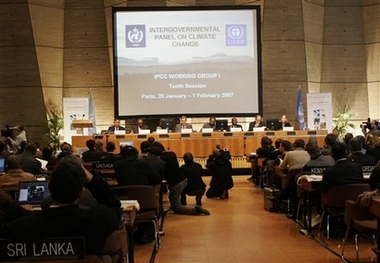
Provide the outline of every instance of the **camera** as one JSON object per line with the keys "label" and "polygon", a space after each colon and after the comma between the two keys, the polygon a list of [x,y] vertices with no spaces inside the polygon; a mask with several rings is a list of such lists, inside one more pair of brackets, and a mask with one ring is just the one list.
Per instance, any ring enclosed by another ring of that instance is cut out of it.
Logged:
{"label": "camera", "polygon": [[362,122],[360,125],[360,127],[365,129],[368,130],[366,129],[371,129],[371,119],[369,118],[367,118],[367,122]]}

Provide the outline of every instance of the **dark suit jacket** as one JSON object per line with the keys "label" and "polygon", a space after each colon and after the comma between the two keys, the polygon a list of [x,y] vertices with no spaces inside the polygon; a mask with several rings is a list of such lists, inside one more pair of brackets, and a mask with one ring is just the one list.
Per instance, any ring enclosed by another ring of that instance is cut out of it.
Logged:
{"label": "dark suit jacket", "polygon": [[203,180],[202,176],[204,173],[202,166],[198,163],[193,162],[193,163],[186,164],[181,166],[180,168],[185,177],[188,179],[186,188],[185,189],[186,191],[197,190],[207,187]]}
{"label": "dark suit jacket", "polygon": [[[110,126],[108,129],[108,131],[113,132],[115,131],[115,126]],[[119,126],[119,130],[125,130],[125,128],[121,126]]]}
{"label": "dark suit jacket", "polygon": [[319,189],[322,193],[326,193],[331,188],[337,186],[355,183],[363,183],[363,176],[361,164],[343,159],[337,161],[335,165],[325,170],[323,174],[323,178],[320,185]]}
{"label": "dark suit jacket", "polygon": [[[255,126],[255,122],[251,122],[249,123],[249,127],[248,131],[253,131],[254,126],[255,128],[254,124]],[[257,127],[261,127],[265,126],[263,122],[261,121],[259,125],[260,126],[256,126]]]}
{"label": "dark suit jacket", "polygon": [[243,129],[242,125],[238,124],[235,126],[231,126],[233,125],[228,126],[228,131],[231,131],[231,128],[240,128],[242,132],[243,130]]}
{"label": "dark suit jacket", "polygon": [[[138,126],[137,125],[133,125],[132,128],[132,130],[134,134],[138,134],[139,133],[139,129]],[[143,125],[140,129],[148,129],[150,128],[146,125]]]}
{"label": "dark suit jacket", "polygon": [[145,158],[143,159],[123,158],[122,160],[117,162],[114,164],[115,174],[115,178],[120,186],[131,185],[152,185],[161,184],[162,180],[158,173],[151,168]]}
{"label": "dark suit jacket", "polygon": [[99,161],[100,159],[104,154],[105,153],[95,150],[89,150],[84,152],[83,152],[82,156],[82,160],[85,162],[90,162]]}
{"label": "dark suit jacket", "polygon": [[40,173],[42,172],[41,163],[33,156],[25,152],[19,155],[22,167],[21,167],[24,172],[28,172],[34,174]]}

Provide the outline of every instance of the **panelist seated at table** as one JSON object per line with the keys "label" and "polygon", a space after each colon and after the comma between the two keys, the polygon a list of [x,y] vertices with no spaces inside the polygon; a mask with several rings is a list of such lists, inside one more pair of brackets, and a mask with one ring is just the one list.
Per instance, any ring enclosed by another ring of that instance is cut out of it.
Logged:
{"label": "panelist seated at table", "polygon": [[254,122],[250,122],[249,124],[249,128],[248,131],[253,131],[255,127],[256,128],[264,127],[265,126],[264,122],[262,120],[262,116],[258,114],[257,116],[256,114],[255,120]]}
{"label": "panelist seated at table", "polygon": [[282,115],[279,121],[279,125],[277,129],[279,130],[283,130],[285,126],[286,127],[292,127],[292,126],[288,120],[286,116],[287,115]]}
{"label": "panelist seated at table", "polygon": [[202,128],[202,132],[203,130],[204,129],[212,129],[214,132],[216,128],[216,118],[214,117],[210,117],[209,120],[209,122],[204,124]]}
{"label": "panelist seated at table", "polygon": [[238,124],[237,120],[234,116],[231,120],[231,125],[229,125],[227,130],[230,131],[243,131],[243,129],[242,125]]}
{"label": "panelist seated at table", "polygon": [[144,122],[142,118],[140,118],[137,120],[137,124],[132,126],[132,133],[137,134],[139,134],[141,130],[148,130],[149,128],[148,126],[144,124]]}
{"label": "panelist seated at table", "polygon": [[114,121],[114,125],[109,127],[108,130],[110,132],[114,132],[119,130],[123,130],[124,132],[125,128],[121,126],[120,125],[120,121],[119,119],[115,119]]}
{"label": "panelist seated at table", "polygon": [[187,123],[187,117],[185,116],[181,116],[180,121],[180,123],[176,125],[175,130],[175,132],[181,132],[182,129],[191,129],[191,130],[193,129],[192,125],[193,124]]}

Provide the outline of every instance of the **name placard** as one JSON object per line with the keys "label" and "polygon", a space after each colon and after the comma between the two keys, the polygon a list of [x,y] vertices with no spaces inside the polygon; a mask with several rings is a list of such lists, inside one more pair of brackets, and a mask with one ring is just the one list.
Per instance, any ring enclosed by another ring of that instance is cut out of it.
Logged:
{"label": "name placard", "polygon": [[2,248],[0,251],[0,262],[9,261],[21,261],[32,260],[36,261],[59,260],[66,260],[85,259],[85,242],[84,237],[70,237],[68,238],[49,238],[17,239],[0,239],[0,247]]}
{"label": "name placard", "polygon": [[114,164],[112,163],[102,163],[96,162],[98,163],[92,163],[92,168],[96,170],[103,170],[114,169]]}

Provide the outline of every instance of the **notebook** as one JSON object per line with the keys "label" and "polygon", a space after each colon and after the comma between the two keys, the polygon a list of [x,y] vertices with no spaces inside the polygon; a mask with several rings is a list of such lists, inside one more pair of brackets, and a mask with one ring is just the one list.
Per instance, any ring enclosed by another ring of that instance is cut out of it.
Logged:
{"label": "notebook", "polygon": [[20,181],[19,184],[18,198],[18,202],[22,205],[27,204],[34,206],[39,206],[44,198],[50,196],[50,192],[48,188],[48,181]]}
{"label": "notebook", "polygon": [[5,158],[0,158],[0,173],[3,173],[5,170]]}

